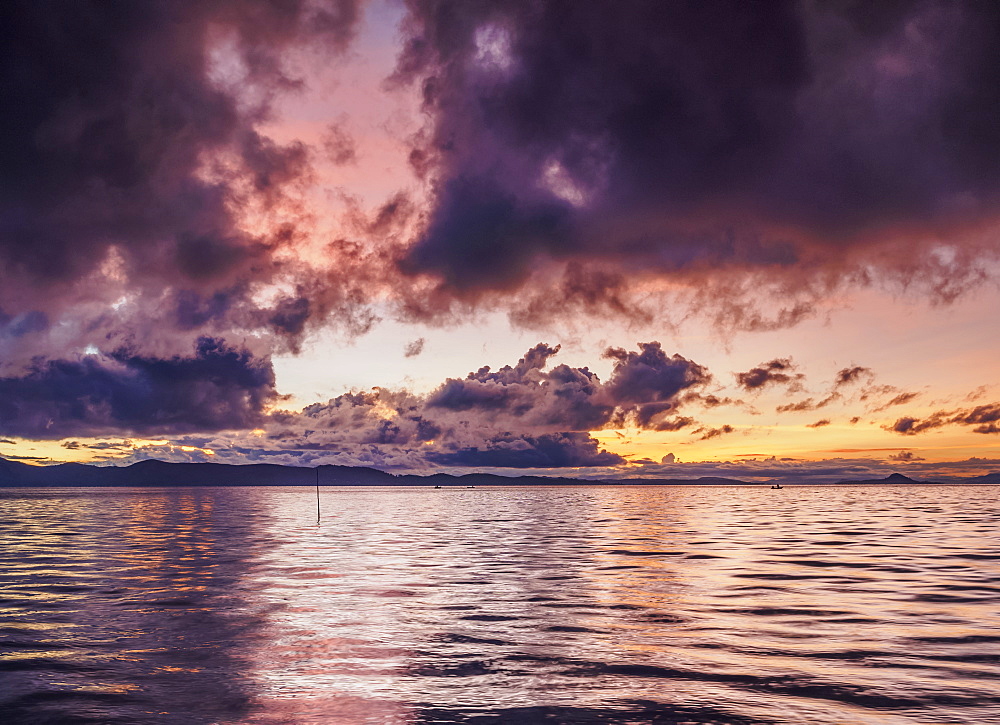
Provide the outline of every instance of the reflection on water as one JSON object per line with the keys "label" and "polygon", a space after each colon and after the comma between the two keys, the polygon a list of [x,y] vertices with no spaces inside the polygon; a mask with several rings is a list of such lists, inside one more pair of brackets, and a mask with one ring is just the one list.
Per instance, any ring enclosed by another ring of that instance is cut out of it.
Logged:
{"label": "reflection on water", "polygon": [[807,487],[781,490],[711,487],[591,488],[324,489],[324,518],[318,527],[310,489],[6,490],[0,494],[0,714],[4,723],[399,723],[496,722],[735,723],[1000,723],[1000,549],[997,487]]}

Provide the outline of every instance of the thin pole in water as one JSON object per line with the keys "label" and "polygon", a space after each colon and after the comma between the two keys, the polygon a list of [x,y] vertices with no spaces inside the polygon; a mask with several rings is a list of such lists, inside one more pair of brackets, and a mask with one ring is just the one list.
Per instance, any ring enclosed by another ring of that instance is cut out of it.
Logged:
{"label": "thin pole in water", "polygon": [[321,523],[320,522],[320,502],[319,479],[319,466],[316,467],[316,497],[317,519],[317,524]]}

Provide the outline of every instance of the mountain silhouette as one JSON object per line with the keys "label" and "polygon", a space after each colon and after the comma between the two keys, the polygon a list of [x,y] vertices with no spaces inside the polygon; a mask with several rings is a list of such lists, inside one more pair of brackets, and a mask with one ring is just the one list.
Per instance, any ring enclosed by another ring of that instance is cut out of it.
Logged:
{"label": "mountain silhouette", "polygon": [[915,480],[899,473],[894,473],[882,479],[850,480],[845,480],[839,481],[837,485],[853,485],[890,484],[916,484],[935,483],[937,482]]}
{"label": "mountain silhouette", "polygon": [[[265,464],[173,463],[156,460],[145,460],[123,467],[67,463],[45,466],[31,465],[0,457],[0,487],[50,487],[225,486],[293,486],[316,485],[318,468]],[[318,467],[320,485],[353,486],[427,486],[558,485],[614,484],[623,485],[752,485],[742,480],[714,477],[705,477],[694,479],[612,479],[592,480],[566,477],[526,476],[515,477],[484,473],[458,475],[439,473],[424,476],[408,474],[396,475],[371,468],[330,465],[322,465]]]}
{"label": "mountain silhouette", "polygon": [[[144,487],[195,486],[303,486],[316,484],[317,468],[271,464],[174,463],[151,459],[124,466],[63,463],[44,466],[28,464],[0,457],[0,487]],[[768,486],[776,482],[794,484],[794,480],[748,482],[726,477],[673,478],[616,478],[588,479],[569,477],[528,475],[508,476],[490,473],[451,474],[442,472],[426,475],[388,473],[374,468],[331,465],[319,465],[319,484],[330,486],[427,486],[454,487],[516,485],[712,485]],[[841,480],[834,485],[907,485],[932,484],[941,482],[915,480],[897,472],[881,479]],[[947,478],[946,483],[1000,484],[1000,471],[971,478]]]}

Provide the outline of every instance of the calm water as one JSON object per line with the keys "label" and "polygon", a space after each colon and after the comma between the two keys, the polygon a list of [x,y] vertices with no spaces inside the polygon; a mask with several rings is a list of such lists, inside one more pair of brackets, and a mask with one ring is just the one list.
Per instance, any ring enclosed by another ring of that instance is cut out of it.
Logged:
{"label": "calm water", "polygon": [[0,723],[533,723],[537,722],[694,723],[1000,723],[1000,487],[976,487],[630,488],[323,489],[323,522],[316,526],[314,492],[308,488],[0,491]]}

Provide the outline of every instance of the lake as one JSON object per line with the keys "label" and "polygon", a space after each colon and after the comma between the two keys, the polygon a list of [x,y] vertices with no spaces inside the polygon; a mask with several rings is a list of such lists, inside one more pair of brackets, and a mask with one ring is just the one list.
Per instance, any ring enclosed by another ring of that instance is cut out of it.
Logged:
{"label": "lake", "polygon": [[1000,723],[1000,486],[718,487],[596,487],[482,488],[323,488],[320,524],[310,488],[6,489],[0,494],[0,723],[69,723]]}

